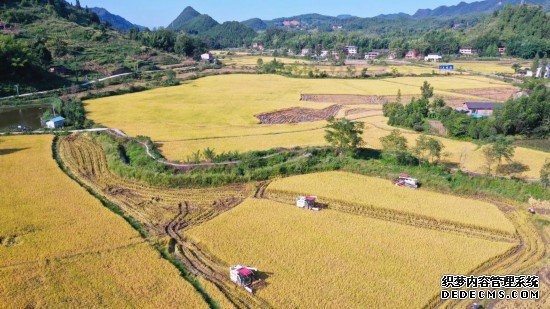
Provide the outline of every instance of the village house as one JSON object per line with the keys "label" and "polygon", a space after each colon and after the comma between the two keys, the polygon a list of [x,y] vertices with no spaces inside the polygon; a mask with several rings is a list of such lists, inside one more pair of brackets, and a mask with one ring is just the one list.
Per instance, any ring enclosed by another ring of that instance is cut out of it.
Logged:
{"label": "village house", "polygon": [[372,60],[376,59],[380,56],[380,52],[374,51],[372,51],[368,53],[365,56],[365,60]]}
{"label": "village house", "polygon": [[507,51],[506,47],[499,47],[498,49],[498,53],[501,55],[505,55]]}
{"label": "village house", "polygon": [[501,103],[487,102],[465,102],[462,107],[456,109],[471,116],[476,118],[480,118],[489,117],[493,115],[494,110],[498,108],[502,105]]}
{"label": "village house", "polygon": [[394,52],[390,52],[387,58],[389,60],[393,60],[397,59],[397,54]]}
{"label": "village house", "polygon": [[344,49],[346,53],[346,54],[351,55],[356,55],[358,53],[358,49],[357,46],[346,46]]}
{"label": "village house", "polygon": [[471,56],[476,54],[476,51],[471,47],[461,47],[459,50],[459,54],[462,55],[467,56]]}
{"label": "village house", "polygon": [[0,32],[1,34],[12,35],[18,35],[20,32],[18,26],[14,24],[10,24],[6,23],[0,21]]}
{"label": "village house", "polygon": [[302,48],[301,55],[302,56],[304,57],[309,55],[311,54],[311,50],[308,48],[304,48],[303,50]]}
{"label": "village house", "polygon": [[65,118],[59,116],[54,118],[53,118],[46,122],[46,127],[50,129],[55,129],[63,127],[65,123]]}
{"label": "village house", "polygon": [[441,62],[443,58],[441,55],[437,54],[430,54],[424,58],[425,61],[430,62]]}
{"label": "village house", "polygon": [[547,79],[550,78],[550,64],[547,64],[549,65],[539,67],[534,75],[537,78],[543,78]]}
{"label": "village house", "polygon": [[213,54],[209,52],[201,55],[201,61],[205,62],[206,63],[213,63],[215,60],[215,58]]}
{"label": "village house", "polygon": [[406,55],[405,58],[408,59],[415,59],[419,58],[420,54],[418,51],[414,50],[409,50]]}
{"label": "village house", "polygon": [[322,50],[320,54],[320,57],[323,58],[327,58],[329,54],[329,51],[327,50]]}
{"label": "village house", "polygon": [[283,20],[283,25],[288,28],[294,27],[298,27],[301,23],[299,21],[295,20],[289,21],[290,20],[285,20],[284,22]]}
{"label": "village house", "polygon": [[261,43],[253,43],[252,48],[253,49],[260,51],[263,51],[265,48],[263,44]]}

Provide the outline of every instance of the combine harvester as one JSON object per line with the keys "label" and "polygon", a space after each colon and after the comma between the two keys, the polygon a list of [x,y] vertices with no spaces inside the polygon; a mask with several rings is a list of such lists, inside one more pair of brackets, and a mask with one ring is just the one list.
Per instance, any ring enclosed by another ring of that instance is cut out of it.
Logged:
{"label": "combine harvester", "polygon": [[317,201],[317,197],[315,196],[299,196],[296,200],[296,206],[300,208],[309,210],[318,211],[320,210],[320,208],[316,201]]}
{"label": "combine harvester", "polygon": [[257,268],[248,267],[246,266],[237,265],[230,267],[230,280],[250,293],[254,293],[253,286],[262,283],[262,280],[258,280],[256,277],[256,273],[259,272]]}
{"label": "combine harvester", "polygon": [[395,184],[396,186],[405,187],[413,189],[418,189],[419,185],[418,180],[414,178],[413,179],[410,175],[406,174],[403,173],[402,175],[401,173],[398,179],[396,179]]}

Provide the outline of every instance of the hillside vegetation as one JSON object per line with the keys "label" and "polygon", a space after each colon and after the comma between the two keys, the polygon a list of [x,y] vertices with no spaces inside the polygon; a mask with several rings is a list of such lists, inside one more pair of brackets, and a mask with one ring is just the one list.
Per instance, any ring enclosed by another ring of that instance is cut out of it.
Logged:
{"label": "hillside vegetation", "polygon": [[[179,62],[177,56],[160,52],[153,48],[145,47],[140,42],[132,40],[100,23],[97,15],[90,11],[70,5],[64,1],[58,0],[50,3],[22,1],[8,1],[0,4],[0,21],[16,25],[19,31],[9,35],[0,35],[0,96],[15,93],[15,85],[19,84],[20,93],[70,86],[75,83],[82,83],[97,76],[111,75],[114,71],[121,69],[129,70],[138,66],[142,67]],[[66,68],[56,74],[46,71],[53,66],[62,66]]]}

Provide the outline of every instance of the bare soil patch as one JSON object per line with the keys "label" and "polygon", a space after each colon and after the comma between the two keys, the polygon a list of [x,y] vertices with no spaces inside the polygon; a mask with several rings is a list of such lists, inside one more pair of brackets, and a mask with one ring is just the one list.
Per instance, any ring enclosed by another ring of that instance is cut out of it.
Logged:
{"label": "bare soil patch", "polygon": [[474,89],[454,90],[451,92],[462,94],[480,97],[495,101],[502,102],[507,100],[520,90],[514,87],[509,88],[490,88]]}
{"label": "bare soil patch", "polygon": [[282,124],[293,123],[312,122],[317,121],[326,120],[337,115],[339,111],[344,107],[340,105],[333,105],[323,109],[318,109],[302,108],[296,107],[272,112],[255,115],[260,121],[263,124]]}

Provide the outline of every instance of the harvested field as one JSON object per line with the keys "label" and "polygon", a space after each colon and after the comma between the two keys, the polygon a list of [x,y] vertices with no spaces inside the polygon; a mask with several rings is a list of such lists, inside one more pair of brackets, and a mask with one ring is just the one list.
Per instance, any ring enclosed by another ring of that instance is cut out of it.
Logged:
{"label": "harvested field", "polygon": [[[326,103],[335,102],[339,104],[359,105],[360,104],[382,105],[386,103],[391,102],[396,100],[397,96],[379,96],[357,95],[333,94],[302,94],[300,98],[301,101],[321,103]],[[403,99],[407,102],[406,98]]]}
{"label": "harvested field", "polygon": [[296,107],[272,112],[259,114],[256,116],[262,124],[280,124],[293,123],[312,122],[326,120],[331,117],[335,117],[344,106],[338,105],[333,105],[324,109],[320,109],[302,108]]}
{"label": "harvested field", "polygon": [[[226,264],[241,263],[254,266],[267,273],[267,286],[257,291],[257,295],[277,307],[293,308],[298,307],[326,308],[330,307],[359,308],[378,306],[392,308],[408,307],[418,308],[428,303],[431,297],[439,292],[441,275],[451,273],[466,273],[493,257],[506,253],[514,246],[509,243],[497,242],[388,222],[329,210],[318,212],[304,211],[292,206],[267,200],[248,199],[244,203],[208,222],[188,231],[188,236],[204,251],[214,255]],[[392,290],[391,297],[386,293]]]}
{"label": "harvested field", "polygon": [[230,200],[244,200],[253,190],[252,185],[246,185],[240,184],[213,189],[171,189],[148,186],[140,182],[120,178],[109,170],[104,152],[100,145],[91,138],[85,135],[74,135],[60,139],[59,145],[60,156],[74,174],[78,175],[84,182],[96,191],[106,195],[112,202],[121,207],[129,214],[140,221],[152,234],[162,237],[166,236],[165,227],[179,213],[179,206],[187,202],[189,206],[189,211],[191,215],[216,206],[218,211],[228,210],[224,207]]}
{"label": "harvested field", "polygon": [[191,285],[182,278],[175,267],[161,258],[159,253],[147,243],[120,217],[109,210],[61,171],[52,157],[51,136],[27,136],[0,137],[0,236],[3,240],[0,248],[0,307],[15,308],[98,307],[110,306],[117,307],[140,307],[145,303],[154,307],[207,307],[205,302]]}
{"label": "harvested field", "polygon": [[493,88],[487,88],[483,89],[476,89],[462,90],[458,90],[452,91],[461,94],[469,95],[478,97],[493,101],[502,102],[506,101],[512,97],[520,89],[516,88],[501,88],[497,89]]}

